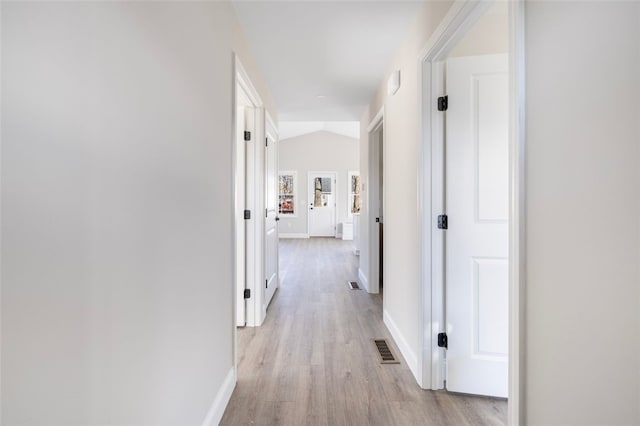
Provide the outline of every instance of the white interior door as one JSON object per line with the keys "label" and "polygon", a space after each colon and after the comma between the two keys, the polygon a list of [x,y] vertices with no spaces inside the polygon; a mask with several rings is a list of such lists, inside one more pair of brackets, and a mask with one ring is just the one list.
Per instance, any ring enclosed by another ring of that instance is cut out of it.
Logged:
{"label": "white interior door", "polygon": [[309,237],[335,237],[336,221],[336,173],[333,172],[329,173],[309,173]]}
{"label": "white interior door", "polygon": [[447,390],[457,392],[506,397],[508,389],[508,205],[509,201],[508,160],[508,61],[506,55],[487,55],[449,59],[446,65],[446,80],[448,100],[446,120],[446,210],[448,217],[448,229],[446,233],[446,312],[448,341],[447,360]]}
{"label": "white interior door", "polygon": [[236,224],[236,299],[236,325],[241,327],[246,325],[246,301],[244,298],[244,291],[246,287],[246,226],[244,216],[244,210],[246,207],[246,150],[244,138],[244,131],[247,130],[246,126],[245,107],[241,106],[236,109],[236,135],[237,139],[236,144],[236,188],[235,198]]}
{"label": "white interior door", "polygon": [[278,151],[276,136],[268,130],[266,138],[265,159],[265,205],[266,209],[265,232],[265,305],[268,306],[278,286],[279,277],[278,262],[278,195],[277,191],[278,169],[277,165]]}

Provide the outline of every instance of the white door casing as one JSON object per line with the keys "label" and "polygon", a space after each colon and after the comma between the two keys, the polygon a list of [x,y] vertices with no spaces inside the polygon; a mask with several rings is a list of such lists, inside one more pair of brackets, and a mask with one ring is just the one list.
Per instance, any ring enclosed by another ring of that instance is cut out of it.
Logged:
{"label": "white door casing", "polygon": [[236,326],[242,327],[246,325],[246,301],[244,298],[244,291],[246,287],[246,227],[244,213],[246,202],[246,150],[244,138],[244,133],[247,129],[246,126],[245,107],[241,106],[236,109],[236,141],[235,145],[236,149],[236,179],[235,208],[236,216],[235,220],[236,226],[236,320]]}
{"label": "white door casing", "polygon": [[367,129],[368,137],[368,157],[367,161],[368,169],[366,186],[362,189],[363,199],[366,204],[366,231],[369,236],[368,250],[369,254],[369,264],[367,281],[365,283],[368,293],[378,294],[380,290],[380,250],[380,223],[375,220],[383,221],[383,198],[382,193],[384,189],[384,154],[381,146],[385,138],[384,111],[383,105],[370,122]]}
{"label": "white door casing", "polygon": [[[241,190],[238,186],[242,180],[239,154],[240,148],[233,149],[234,187],[234,196],[236,201],[232,203],[233,207],[234,231],[233,269],[234,323],[234,340],[237,344],[236,324],[242,321],[241,315],[236,312],[245,308],[245,325],[252,327],[261,325],[265,317],[264,289],[265,271],[265,214],[265,169],[265,156],[266,115],[260,96],[237,56],[234,56],[234,64],[236,104],[233,111],[235,122],[234,133],[238,132],[233,140],[234,144],[243,141],[245,154],[244,165],[244,206],[240,206]],[[238,276],[243,260],[239,254],[239,247],[243,243],[238,241],[243,231],[245,235],[244,242],[245,247],[244,256],[245,287],[241,290],[241,282]],[[244,139],[244,132],[239,128],[238,117],[238,107],[244,107],[245,129],[250,132],[247,142]],[[244,210],[250,211],[250,219],[244,220]],[[248,298],[244,299],[244,289],[246,289]],[[237,352],[234,352],[234,358],[237,362]]]}
{"label": "white door casing", "polygon": [[335,237],[336,231],[337,174],[334,172],[309,172],[308,185],[309,189],[308,228],[310,237]]}
{"label": "white door casing", "polygon": [[448,106],[446,115],[446,210],[448,217],[448,229],[446,233],[446,315],[448,340],[447,361],[447,390],[456,392],[503,397],[508,395],[509,235],[509,88],[507,55],[487,55],[449,59],[446,66]]}
{"label": "white door casing", "polygon": [[278,167],[278,142],[274,127],[268,118],[265,148],[265,245],[265,297],[264,301],[265,309],[269,304],[279,284],[278,251]]}

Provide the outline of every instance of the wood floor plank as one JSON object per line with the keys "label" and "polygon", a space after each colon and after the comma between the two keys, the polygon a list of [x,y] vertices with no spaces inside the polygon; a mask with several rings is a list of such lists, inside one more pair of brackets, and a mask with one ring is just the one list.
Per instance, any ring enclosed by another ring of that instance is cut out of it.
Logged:
{"label": "wood floor plank", "polygon": [[[349,290],[347,280],[357,280],[357,257],[352,254],[350,243],[339,240],[314,238],[307,240],[282,240],[280,244],[281,285],[267,311],[267,318],[262,327],[238,329],[238,383],[220,425],[306,425],[311,426],[368,425],[392,426],[427,425],[440,426],[457,425],[506,425],[507,404],[504,400],[453,394],[442,391],[427,391],[420,389],[382,320],[382,295],[372,295],[362,290]],[[400,360],[400,364],[379,364],[371,338],[385,337]]]}

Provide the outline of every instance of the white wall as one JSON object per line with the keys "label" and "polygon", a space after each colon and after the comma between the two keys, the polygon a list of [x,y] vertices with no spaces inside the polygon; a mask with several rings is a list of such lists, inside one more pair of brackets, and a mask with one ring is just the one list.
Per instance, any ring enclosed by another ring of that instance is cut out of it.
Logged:
{"label": "white wall", "polygon": [[359,140],[334,133],[325,131],[320,131],[287,139],[281,140],[279,144],[279,170],[297,172],[297,202],[295,218],[280,215],[281,219],[279,229],[280,236],[285,237],[289,234],[308,234],[308,225],[307,220],[309,204],[308,171],[334,171],[338,172],[337,201],[337,220],[338,232],[341,233],[341,223],[347,221],[352,222],[352,218],[348,218],[348,197],[349,191],[348,171],[359,171]]}
{"label": "white wall", "polygon": [[457,44],[448,56],[451,57],[457,57],[483,55],[504,53],[508,53],[509,31],[508,8],[508,2],[504,1],[498,1],[492,5]]}
{"label": "white wall", "polygon": [[[451,2],[426,2],[395,56],[375,96],[361,120],[361,136],[360,165],[363,182],[367,182],[363,196],[363,206],[361,218],[360,270],[368,277],[370,264],[369,255],[369,236],[367,232],[369,224],[366,198],[370,184],[368,180],[368,141],[367,126],[383,104],[385,108],[385,132],[384,151],[385,185],[384,252],[393,254],[384,256],[384,310],[397,327],[397,331],[405,341],[403,354],[416,375],[421,315],[419,306],[420,292],[418,277],[418,224],[417,211],[418,149],[420,137],[419,104],[420,100],[418,54],[450,7]],[[391,71],[401,69],[401,87],[394,96],[387,96],[386,83]]]}
{"label": "white wall", "polygon": [[273,105],[254,69],[229,3],[58,3],[4,2],[2,16],[2,423],[8,425],[91,425],[100,424],[171,425],[201,424],[233,365],[232,354],[231,173],[232,49],[237,48],[268,103]]}
{"label": "white wall", "polygon": [[640,4],[636,2],[532,2],[527,3],[526,33],[527,113],[527,241],[526,418],[529,425],[623,425],[640,424],[640,108]]}

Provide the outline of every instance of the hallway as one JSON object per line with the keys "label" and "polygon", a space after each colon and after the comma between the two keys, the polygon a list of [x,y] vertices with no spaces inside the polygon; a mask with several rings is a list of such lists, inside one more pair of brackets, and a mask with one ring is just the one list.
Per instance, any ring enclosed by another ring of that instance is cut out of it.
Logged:
{"label": "hallway", "polygon": [[370,295],[365,291],[353,291],[348,288],[347,281],[357,278],[357,257],[352,254],[350,242],[329,238],[280,240],[281,288],[276,292],[263,327],[238,329],[238,382],[220,425],[305,425],[459,425],[506,424],[507,402],[488,398],[472,397],[420,390],[396,346],[391,347],[401,360],[400,364],[379,365],[371,338],[384,337],[393,342],[382,321],[382,299],[380,295]]}

